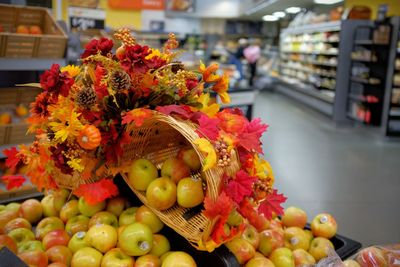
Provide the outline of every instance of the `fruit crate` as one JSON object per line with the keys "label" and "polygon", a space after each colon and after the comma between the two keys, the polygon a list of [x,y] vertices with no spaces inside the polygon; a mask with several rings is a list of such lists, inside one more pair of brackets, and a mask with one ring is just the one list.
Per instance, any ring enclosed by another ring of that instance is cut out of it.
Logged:
{"label": "fruit crate", "polygon": [[[64,56],[67,43],[67,35],[55,21],[48,10],[44,8],[34,7],[28,7],[9,5],[0,4],[0,27],[2,28],[2,32],[0,32],[0,57],[15,58],[63,58]],[[31,26],[36,25],[41,28],[42,34],[36,34],[16,33],[16,28],[20,25]]]}

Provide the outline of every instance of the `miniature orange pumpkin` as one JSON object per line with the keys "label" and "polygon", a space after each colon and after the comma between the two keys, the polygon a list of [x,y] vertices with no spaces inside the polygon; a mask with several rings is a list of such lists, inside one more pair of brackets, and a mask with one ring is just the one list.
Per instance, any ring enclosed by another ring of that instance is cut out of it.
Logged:
{"label": "miniature orange pumpkin", "polygon": [[83,129],[80,132],[78,136],[77,141],[82,148],[87,149],[89,150],[94,149],[100,145],[101,138],[101,134],[100,132],[95,126],[91,125],[85,125]]}

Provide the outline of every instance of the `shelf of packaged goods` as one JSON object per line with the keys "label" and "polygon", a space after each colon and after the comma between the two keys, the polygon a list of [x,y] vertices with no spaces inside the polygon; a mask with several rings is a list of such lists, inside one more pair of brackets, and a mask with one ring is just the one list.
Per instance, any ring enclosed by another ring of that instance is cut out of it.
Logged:
{"label": "shelf of packaged goods", "polygon": [[389,112],[390,117],[400,118],[400,108],[391,108]]}
{"label": "shelf of packaged goods", "polygon": [[375,101],[371,101],[365,96],[361,95],[349,94],[349,99],[353,100],[353,101],[365,104],[371,105],[375,104],[379,104],[379,100],[374,102]]}
{"label": "shelf of packaged goods", "polygon": [[313,44],[318,43],[325,43],[334,44],[339,43],[339,40],[307,40],[303,41],[283,41],[283,43],[288,44],[297,43],[295,44],[304,43],[309,43]]}
{"label": "shelf of packaged goods", "polygon": [[66,64],[66,60],[63,58],[56,59],[50,58],[52,59],[42,58],[0,58],[0,71],[17,71],[21,70],[30,71],[39,71],[49,69],[52,65],[53,64],[57,64],[61,66],[67,65]]}
{"label": "shelf of packaged goods", "polygon": [[353,43],[356,45],[363,45],[370,46],[368,45],[377,46],[385,46],[389,44],[385,43],[376,43],[372,40],[357,40]]}
{"label": "shelf of packaged goods", "polygon": [[285,68],[295,70],[297,71],[311,73],[313,75],[317,75],[321,77],[335,78],[336,74],[324,74],[316,72],[316,70],[310,69],[304,67],[304,68],[295,67],[287,65],[281,65],[282,68]]}
{"label": "shelf of packaged goods", "polygon": [[314,84],[314,83],[311,82],[306,79],[303,79],[298,77],[294,75],[283,74],[283,76],[285,76],[296,79],[302,82],[310,85],[316,88],[321,88],[331,90],[335,90],[335,87],[332,88],[332,87],[327,86],[323,85],[319,85],[319,86]]}
{"label": "shelf of packaged goods", "polygon": [[352,76],[354,77],[351,77],[351,81],[354,82],[368,85],[373,86],[380,86],[381,84],[379,80],[379,83],[371,83],[369,80],[369,79],[357,77]]}
{"label": "shelf of packaged goods", "polygon": [[310,64],[322,66],[331,67],[337,67],[337,63],[324,62],[320,62],[311,60],[295,60],[287,58],[282,58],[282,60],[292,61],[305,63],[306,64]]}
{"label": "shelf of packaged goods", "polygon": [[300,54],[317,55],[333,56],[337,56],[338,54],[338,52],[325,52],[319,51],[321,52],[313,52],[301,51],[287,50],[283,50],[280,52],[287,54]]}
{"label": "shelf of packaged goods", "polygon": [[327,32],[340,31],[341,25],[341,21],[339,20],[340,21],[335,21],[320,23],[307,25],[297,26],[290,26],[290,27],[283,30],[282,29],[282,34],[285,35],[292,35],[308,33],[318,33]]}
{"label": "shelf of packaged goods", "polygon": [[377,63],[377,60],[366,59],[358,58],[351,57],[351,60],[354,61],[358,62],[371,63]]}

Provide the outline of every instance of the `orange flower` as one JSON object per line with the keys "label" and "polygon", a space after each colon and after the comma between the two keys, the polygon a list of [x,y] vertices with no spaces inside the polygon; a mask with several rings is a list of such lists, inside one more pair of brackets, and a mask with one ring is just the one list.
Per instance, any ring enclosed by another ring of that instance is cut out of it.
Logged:
{"label": "orange flower", "polygon": [[222,103],[226,104],[230,102],[230,97],[228,93],[227,94],[229,83],[229,79],[227,75],[225,73],[217,82],[212,88],[212,90],[216,92],[220,96]]}
{"label": "orange flower", "polygon": [[214,63],[207,67],[205,65],[203,62],[200,62],[200,67],[199,69],[203,76],[203,80],[208,83],[212,83],[217,82],[220,78],[220,76],[214,73],[218,70],[219,67],[218,64]]}

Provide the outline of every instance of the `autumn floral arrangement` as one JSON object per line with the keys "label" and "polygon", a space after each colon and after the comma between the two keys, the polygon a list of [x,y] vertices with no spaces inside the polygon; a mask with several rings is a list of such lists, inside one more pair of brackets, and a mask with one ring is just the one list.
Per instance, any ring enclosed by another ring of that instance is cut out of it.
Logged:
{"label": "autumn floral arrangement", "polygon": [[[121,160],[124,145],[130,143],[132,138],[131,131],[132,127],[139,127],[156,112],[195,123],[199,137],[195,143],[205,156],[203,172],[217,166],[223,168],[229,166],[231,150],[236,151],[242,168],[233,176],[224,175],[220,195],[216,200],[205,197],[203,213],[206,217],[212,219],[219,218],[213,229],[212,241],[216,246],[228,240],[244,228],[240,225],[228,232],[223,228],[233,211],[237,211],[259,230],[265,228],[271,218],[282,213],[281,205],[286,198],[273,189],[274,177],[270,164],[259,156],[262,152],[260,139],[267,126],[258,119],[248,120],[239,109],[221,109],[217,103],[211,101],[210,94],[215,92],[224,104],[230,101],[227,76],[218,72],[218,65],[214,64],[207,67],[201,62],[199,70],[189,70],[177,60],[179,54],[178,43],[173,34],[160,50],[137,43],[127,30],[119,30],[114,37],[122,41],[122,45],[113,53],[113,41],[105,38],[90,41],[81,57],[82,65],[61,67],[54,65],[40,77],[40,85],[43,91],[31,105],[30,126],[29,131],[37,136],[32,145],[22,145],[3,151],[8,157],[6,163],[9,168],[17,168],[23,165],[28,165],[26,175],[39,190],[47,190],[61,186],[57,178],[64,175],[75,175],[79,179],[72,191],[75,195],[85,197],[88,203],[95,203],[118,194],[118,189],[113,182],[113,176],[124,170],[125,166]],[[9,184],[9,188],[21,185],[26,179],[21,176],[3,176],[3,180]]]}

